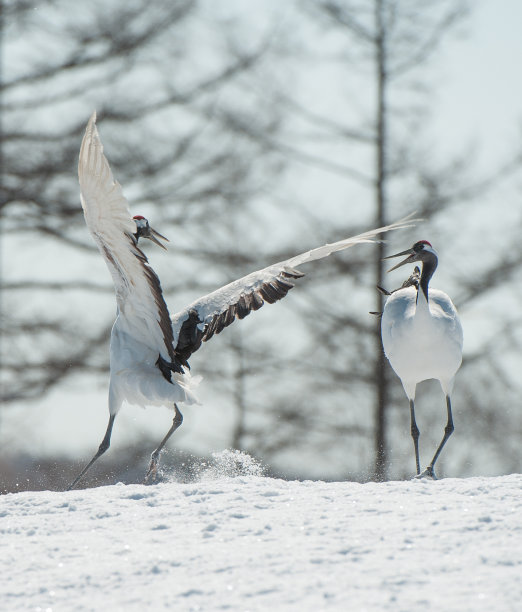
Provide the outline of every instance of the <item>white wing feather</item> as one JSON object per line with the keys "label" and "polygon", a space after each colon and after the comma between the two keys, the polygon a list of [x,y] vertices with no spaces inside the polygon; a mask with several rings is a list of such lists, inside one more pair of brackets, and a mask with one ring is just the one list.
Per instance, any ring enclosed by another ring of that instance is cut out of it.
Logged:
{"label": "white wing feather", "polygon": [[168,310],[163,298],[160,283],[143,252],[138,247],[135,237],[136,227],[120,185],[114,178],[104,152],[95,123],[97,113],[93,113],[88,123],[81,147],[78,168],[82,205],[87,226],[108,266],[114,282],[120,319],[119,325],[128,333],[144,344],[158,351],[165,360],[171,362],[173,358],[172,331]]}

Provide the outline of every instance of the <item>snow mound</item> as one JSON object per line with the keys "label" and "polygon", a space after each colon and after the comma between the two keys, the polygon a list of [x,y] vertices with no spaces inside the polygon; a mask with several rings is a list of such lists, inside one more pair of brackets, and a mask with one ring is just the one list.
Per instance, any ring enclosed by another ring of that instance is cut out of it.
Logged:
{"label": "snow mound", "polygon": [[413,610],[495,612],[518,611],[522,596],[522,476],[376,483],[287,482],[255,475],[236,475],[256,468],[245,455],[226,452],[215,457],[213,463],[198,482],[111,486],[65,492],[24,492],[0,497],[0,610],[66,611],[119,610],[234,611],[407,611]]}

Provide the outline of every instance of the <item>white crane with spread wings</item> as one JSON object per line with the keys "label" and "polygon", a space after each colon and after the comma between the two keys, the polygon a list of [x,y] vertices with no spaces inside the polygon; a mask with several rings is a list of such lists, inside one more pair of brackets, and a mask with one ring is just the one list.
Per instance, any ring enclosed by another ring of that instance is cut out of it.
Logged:
{"label": "white crane with spread wings", "polygon": [[235,320],[243,318],[266,302],[273,303],[283,298],[294,285],[293,281],[304,275],[296,267],[359,244],[370,242],[380,233],[410,226],[412,221],[409,217],[398,222],[335,243],[322,246],[247,275],[197,300],[171,318],[163,296],[159,279],[138,244],[139,238],[148,238],[161,246],[164,237],[150,227],[148,221],[140,215],[132,216],[120,185],[114,179],[99,137],[94,112],[88,123],[79,156],[79,178],[81,190],[81,201],[87,226],[107,264],[114,281],[118,311],[111,335],[110,350],[109,422],[103,439],[95,455],[69,487],[73,488],[97,459],[109,448],[114,420],[124,401],[131,404],[172,406],[175,412],[172,426],[152,455],[145,481],[155,476],[160,452],[170,436],[183,422],[177,403],[197,403],[191,386],[188,359],[200,346]]}

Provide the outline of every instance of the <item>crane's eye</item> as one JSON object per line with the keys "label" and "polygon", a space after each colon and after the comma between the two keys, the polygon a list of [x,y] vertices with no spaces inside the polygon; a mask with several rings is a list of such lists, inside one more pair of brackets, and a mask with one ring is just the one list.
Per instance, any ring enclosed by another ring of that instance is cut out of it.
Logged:
{"label": "crane's eye", "polygon": [[420,241],[418,241],[418,242],[414,244],[413,249],[414,250],[417,252],[423,251],[426,246],[432,247],[431,246],[431,245],[428,241],[424,240]]}

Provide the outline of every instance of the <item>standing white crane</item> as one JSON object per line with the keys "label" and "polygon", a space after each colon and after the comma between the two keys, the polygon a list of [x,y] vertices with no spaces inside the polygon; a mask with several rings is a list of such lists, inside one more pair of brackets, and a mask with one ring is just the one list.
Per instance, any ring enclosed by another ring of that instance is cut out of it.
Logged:
{"label": "standing white crane", "polygon": [[[409,263],[422,262],[422,273],[417,281],[391,293],[385,303],[381,323],[381,335],[385,353],[393,369],[399,377],[409,400],[411,421],[411,434],[414,445],[417,476],[427,476],[435,479],[434,466],[445,444],[454,430],[451,403],[451,397],[455,376],[461,364],[462,358],[463,334],[457,310],[447,294],[439,290],[429,288],[429,283],[438,264],[437,252],[428,241],[422,240],[415,243],[412,248],[384,258],[387,259],[407,255],[406,259],[390,269],[389,272]],[[446,398],[447,420],[444,436],[427,468],[420,474],[419,445],[419,430],[416,423],[414,404],[417,383],[428,379],[438,379]]]}
{"label": "standing white crane", "polygon": [[148,238],[163,247],[159,239],[167,239],[151,228],[144,216],[132,216],[120,185],[114,179],[103,149],[95,123],[95,112],[88,122],[79,157],[79,179],[81,190],[81,201],[87,226],[107,264],[114,281],[118,311],[111,333],[110,352],[109,420],[106,432],[94,456],[69,487],[73,488],[97,459],[109,448],[114,420],[124,401],[139,406],[154,405],[173,406],[175,415],[171,427],[152,455],[145,481],[155,476],[160,452],[171,435],[181,425],[183,418],[176,403],[192,404],[198,402],[191,388],[188,359],[203,343],[237,319],[242,319],[265,302],[272,303],[283,298],[293,286],[292,280],[304,276],[295,266],[324,257],[357,244],[371,242],[373,237],[383,232],[409,226],[410,218],[332,244],[328,244],[245,276],[197,300],[171,318],[163,297],[159,279],[138,245],[139,238]]}

